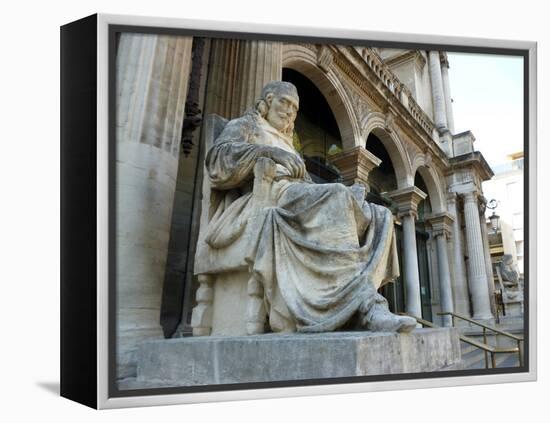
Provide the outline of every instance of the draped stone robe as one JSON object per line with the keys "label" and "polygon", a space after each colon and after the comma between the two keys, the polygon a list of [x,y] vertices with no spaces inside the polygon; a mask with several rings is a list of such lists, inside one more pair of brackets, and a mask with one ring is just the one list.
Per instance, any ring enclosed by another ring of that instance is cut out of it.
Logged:
{"label": "draped stone robe", "polygon": [[229,122],[208,152],[205,165],[211,186],[209,222],[204,235],[199,241],[194,269],[196,274],[213,274],[246,268],[262,281],[270,326],[275,331],[320,332],[334,330],[346,323],[361,306],[365,310],[375,301],[385,301],[376,293],[376,289],[399,276],[392,214],[387,208],[364,201],[364,188],[355,185],[353,190],[339,183],[313,184],[307,175],[303,180],[292,178],[283,166],[277,164],[277,175],[269,187],[270,207],[256,208],[252,190],[254,164],[261,155],[261,145],[269,145],[297,154],[292,145],[292,139],[280,133],[255,111],[249,111],[242,117]]}

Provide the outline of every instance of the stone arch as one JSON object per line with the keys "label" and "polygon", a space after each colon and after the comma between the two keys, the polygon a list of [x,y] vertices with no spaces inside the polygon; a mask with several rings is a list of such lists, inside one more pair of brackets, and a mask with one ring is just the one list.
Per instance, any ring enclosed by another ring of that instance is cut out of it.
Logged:
{"label": "stone arch", "polygon": [[388,153],[392,162],[396,175],[398,189],[408,187],[414,185],[414,174],[412,170],[411,162],[402,142],[396,132],[387,127],[385,115],[378,112],[371,112],[363,123],[363,137],[366,141],[370,133],[374,134],[381,141]]}
{"label": "stone arch", "polygon": [[439,176],[430,163],[426,163],[425,155],[415,157],[413,171],[413,178],[417,172],[419,173],[427,187],[433,213],[440,213],[446,211],[446,205],[443,194],[444,190]]}
{"label": "stone arch", "polygon": [[349,149],[362,144],[360,127],[355,115],[353,105],[342,84],[332,69],[325,73],[318,65],[316,51],[306,46],[291,44],[284,45],[282,66],[299,72],[310,80],[319,90],[325,98],[336,120],[342,139],[342,145],[344,149]]}

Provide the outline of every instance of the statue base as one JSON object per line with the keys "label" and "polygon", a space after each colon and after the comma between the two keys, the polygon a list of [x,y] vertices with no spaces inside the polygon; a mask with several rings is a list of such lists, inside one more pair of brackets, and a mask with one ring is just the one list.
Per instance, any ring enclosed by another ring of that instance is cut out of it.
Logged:
{"label": "statue base", "polygon": [[313,379],[426,372],[462,369],[460,343],[457,330],[453,328],[436,328],[432,329],[416,329],[409,334],[362,332],[336,332],[317,334],[269,334],[233,337],[210,336],[148,341],[142,344],[138,352],[137,378],[119,382],[119,389],[132,389],[174,386],[185,386]]}

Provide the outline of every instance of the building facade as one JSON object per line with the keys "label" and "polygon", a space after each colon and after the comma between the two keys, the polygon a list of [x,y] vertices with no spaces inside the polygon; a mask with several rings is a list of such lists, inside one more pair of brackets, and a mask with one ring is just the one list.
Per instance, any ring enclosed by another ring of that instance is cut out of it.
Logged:
{"label": "building facade", "polygon": [[[505,254],[510,254],[521,275],[523,275],[524,263],[524,185],[524,161],[523,152],[508,155],[510,160],[494,167],[495,176],[491,180],[483,182],[483,188],[487,199],[496,201],[496,207],[494,211],[499,217],[498,227],[489,229],[490,233],[489,237],[491,254],[494,262],[499,260]],[[487,220],[493,214],[493,210],[487,208],[486,215]]]}
{"label": "building facade", "polygon": [[475,139],[471,131],[455,134],[447,57],[445,52],[216,38],[212,39],[123,33],[117,43],[117,332],[119,380],[135,374],[135,346],[143,339],[184,336],[191,334],[190,321],[197,283],[193,276],[193,259],[200,221],[204,152],[200,118],[213,113],[232,120],[254,104],[265,84],[273,80],[286,80],[297,86],[301,104],[295,127],[294,145],[304,158],[309,173],[317,183],[362,183],[369,189],[367,200],[388,206],[394,213],[401,270],[400,279],[382,290],[393,311],[403,311],[441,325],[451,325],[449,316],[439,316],[437,312],[453,312],[484,321],[494,318],[494,286],[482,184],[494,175],[482,155],[473,148]]}

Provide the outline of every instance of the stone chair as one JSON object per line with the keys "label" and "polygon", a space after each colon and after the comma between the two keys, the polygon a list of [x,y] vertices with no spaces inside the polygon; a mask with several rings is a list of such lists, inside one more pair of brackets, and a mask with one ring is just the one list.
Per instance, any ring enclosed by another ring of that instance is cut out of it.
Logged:
{"label": "stone chair", "polygon": [[[196,294],[197,305],[193,308],[191,322],[193,336],[223,335],[232,336],[248,335],[264,333],[266,322],[266,310],[264,304],[264,298],[263,286],[248,269],[244,268],[239,270],[217,274],[197,274],[199,285]],[[254,168],[253,197],[255,204],[255,209],[260,210],[275,203],[270,197],[270,186],[276,173],[276,163],[267,158],[260,158]],[[204,134],[204,144],[206,151],[212,146],[227,124],[227,120],[217,115],[211,114],[206,117],[203,128]],[[204,171],[202,194],[200,226],[198,243],[204,242],[205,235],[209,220],[209,211],[211,203],[211,194],[210,183],[205,169]],[[254,215],[247,225],[260,225],[259,221]]]}

